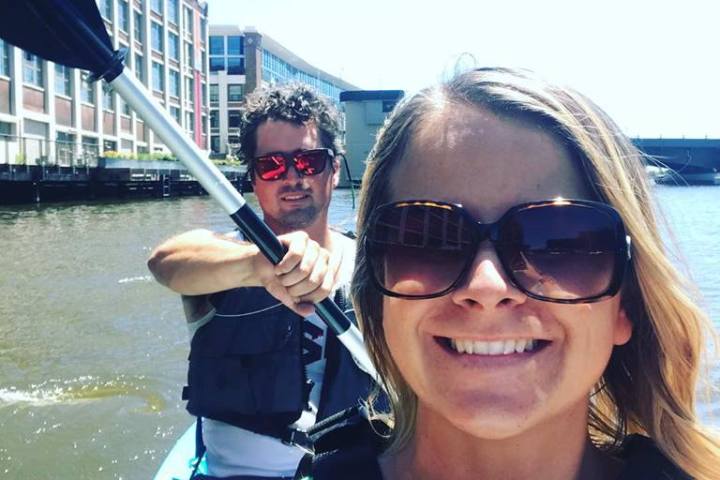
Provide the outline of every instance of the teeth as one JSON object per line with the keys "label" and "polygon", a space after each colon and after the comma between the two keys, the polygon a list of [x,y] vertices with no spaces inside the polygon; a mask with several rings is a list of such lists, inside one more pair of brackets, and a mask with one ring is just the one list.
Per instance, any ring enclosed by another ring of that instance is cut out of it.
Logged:
{"label": "teeth", "polygon": [[530,339],[518,339],[491,341],[478,341],[458,339],[451,339],[450,343],[453,349],[460,353],[480,355],[507,355],[515,353],[521,353],[534,350],[537,345],[537,341]]}

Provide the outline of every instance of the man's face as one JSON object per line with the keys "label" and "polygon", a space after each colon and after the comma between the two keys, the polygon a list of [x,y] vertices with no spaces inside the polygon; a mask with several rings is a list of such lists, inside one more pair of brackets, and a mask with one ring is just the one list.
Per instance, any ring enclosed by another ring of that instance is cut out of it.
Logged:
{"label": "man's face", "polygon": [[[272,181],[265,181],[255,176],[253,186],[267,225],[278,234],[299,230],[305,230],[314,226],[325,226],[327,222],[327,214],[332,192],[339,179],[339,170],[336,166],[337,161],[333,158],[332,165],[327,165],[324,171],[315,176],[301,176],[292,165],[283,178]],[[256,133],[257,141],[255,156],[259,156],[273,152],[281,152],[291,154],[300,150],[323,148],[318,129],[314,123],[299,125],[284,121],[268,119],[259,126]]]}

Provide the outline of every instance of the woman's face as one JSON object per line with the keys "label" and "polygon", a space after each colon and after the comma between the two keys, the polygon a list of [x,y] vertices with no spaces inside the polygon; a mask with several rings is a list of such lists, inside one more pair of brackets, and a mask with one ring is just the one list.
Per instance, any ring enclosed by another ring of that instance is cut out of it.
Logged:
{"label": "woman's face", "polygon": [[[531,299],[510,284],[491,245],[485,241],[477,253],[469,274],[457,289],[446,295],[435,299],[415,300],[383,297],[383,327],[390,352],[398,368],[419,399],[419,418],[431,417],[477,437],[491,439],[508,438],[553,421],[585,421],[589,393],[604,371],[614,346],[628,342],[632,328],[620,306],[619,296],[598,303],[571,305],[554,304]],[[392,200],[428,199],[462,204],[479,222],[495,222],[508,208],[521,203],[555,198],[592,199],[567,150],[550,135],[528,124],[505,120],[477,107],[452,105],[420,127],[404,156],[391,175]],[[519,340],[534,340],[538,346],[534,350],[508,354],[487,354],[461,353],[450,345],[471,342],[474,349]]]}

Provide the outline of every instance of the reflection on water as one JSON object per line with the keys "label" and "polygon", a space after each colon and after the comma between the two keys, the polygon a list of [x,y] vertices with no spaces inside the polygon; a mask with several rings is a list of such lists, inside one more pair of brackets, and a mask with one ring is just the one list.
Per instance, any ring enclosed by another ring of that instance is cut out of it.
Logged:
{"label": "reflection on water", "polygon": [[[191,422],[179,397],[185,376],[188,341],[178,297],[153,282],[144,264],[151,248],[172,234],[199,227],[223,231],[234,228],[227,217],[209,198],[185,198],[108,204],[58,205],[0,208],[0,273],[0,432],[0,477],[14,479],[76,478],[81,479],[135,479],[151,477],[171,445]],[[716,247],[720,232],[719,188],[682,188],[660,187],[658,191],[694,276],[701,286],[709,313],[716,322],[720,319],[720,252]],[[345,231],[354,227],[349,191],[338,191],[330,220]],[[711,400],[702,406],[703,417],[715,419],[719,402]],[[719,368],[710,368],[711,382],[717,385]]]}

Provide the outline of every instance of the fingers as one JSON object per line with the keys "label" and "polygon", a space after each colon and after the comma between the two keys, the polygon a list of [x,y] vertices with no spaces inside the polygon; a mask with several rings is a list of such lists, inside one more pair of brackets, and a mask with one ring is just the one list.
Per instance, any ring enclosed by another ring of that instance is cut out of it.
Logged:
{"label": "fingers", "polygon": [[336,285],[342,259],[342,252],[331,253],[309,238],[305,232],[295,232],[278,237],[286,247],[288,251],[281,261],[274,268],[274,278],[266,278],[264,283],[267,290],[291,309],[305,316],[311,314],[314,309],[313,304],[318,302],[329,296]]}

